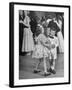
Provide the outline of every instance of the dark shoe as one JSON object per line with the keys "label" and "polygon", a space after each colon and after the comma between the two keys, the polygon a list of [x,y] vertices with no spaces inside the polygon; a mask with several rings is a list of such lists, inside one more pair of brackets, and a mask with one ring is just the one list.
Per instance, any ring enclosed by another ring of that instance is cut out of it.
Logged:
{"label": "dark shoe", "polygon": [[51,75],[51,73],[49,72],[46,73],[45,71],[44,75],[45,77]]}
{"label": "dark shoe", "polygon": [[52,73],[55,74],[56,74],[56,72],[53,68],[53,71],[51,68],[48,70],[47,71]]}
{"label": "dark shoe", "polygon": [[34,70],[33,73],[38,73],[42,71],[39,70]]}

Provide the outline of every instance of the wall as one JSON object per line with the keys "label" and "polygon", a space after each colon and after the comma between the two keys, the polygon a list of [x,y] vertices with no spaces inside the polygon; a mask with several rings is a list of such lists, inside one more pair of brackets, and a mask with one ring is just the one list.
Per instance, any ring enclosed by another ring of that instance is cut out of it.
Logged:
{"label": "wall", "polygon": [[[9,72],[9,3],[10,1],[21,2],[37,3],[41,3],[52,4],[58,4],[63,5],[61,4],[67,5],[71,5],[71,10],[72,8],[72,0],[1,0],[0,3],[0,90],[4,90],[8,89],[6,90],[12,89],[8,87]],[[42,90],[55,90],[53,89],[58,90],[71,90],[72,89],[72,85],[60,85],[62,86],[56,85],[58,86],[50,86],[38,87],[34,87],[20,88],[14,88],[18,90],[18,89],[21,90],[21,89],[26,90],[30,90],[28,89],[35,90],[39,89]],[[71,13],[72,15],[72,12]],[[72,34],[72,31],[71,32]]]}

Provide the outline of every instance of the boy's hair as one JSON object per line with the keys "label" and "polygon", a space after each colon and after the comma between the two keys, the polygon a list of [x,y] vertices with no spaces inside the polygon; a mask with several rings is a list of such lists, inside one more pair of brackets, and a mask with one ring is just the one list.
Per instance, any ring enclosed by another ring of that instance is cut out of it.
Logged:
{"label": "boy's hair", "polygon": [[56,31],[56,33],[60,31],[60,30],[57,24],[56,24],[53,20],[49,22],[48,27],[55,31]]}

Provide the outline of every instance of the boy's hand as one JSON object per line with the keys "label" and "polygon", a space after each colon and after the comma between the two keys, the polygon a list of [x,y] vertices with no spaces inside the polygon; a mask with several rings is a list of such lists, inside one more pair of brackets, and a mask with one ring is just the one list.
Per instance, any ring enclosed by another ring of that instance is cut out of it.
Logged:
{"label": "boy's hand", "polygon": [[50,46],[53,48],[55,48],[55,45],[53,44]]}

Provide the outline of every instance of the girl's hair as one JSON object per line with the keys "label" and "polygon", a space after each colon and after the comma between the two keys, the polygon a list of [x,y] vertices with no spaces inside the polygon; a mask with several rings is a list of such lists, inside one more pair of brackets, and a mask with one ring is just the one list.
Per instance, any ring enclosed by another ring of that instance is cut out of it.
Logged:
{"label": "girl's hair", "polygon": [[37,36],[42,32],[40,26],[37,26],[35,35]]}

